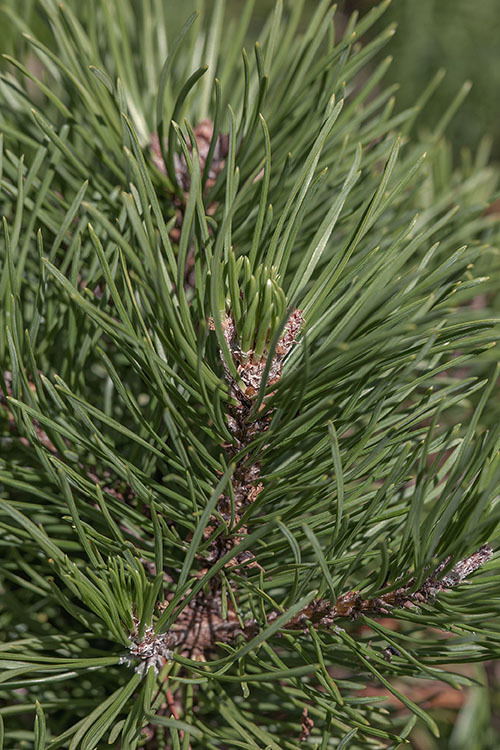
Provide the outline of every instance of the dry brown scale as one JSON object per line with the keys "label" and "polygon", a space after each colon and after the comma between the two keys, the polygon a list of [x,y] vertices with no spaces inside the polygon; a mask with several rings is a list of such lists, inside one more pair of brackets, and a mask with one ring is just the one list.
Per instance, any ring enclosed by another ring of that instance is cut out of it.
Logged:
{"label": "dry brown scale", "polygon": [[[196,661],[205,661],[209,654],[214,655],[217,642],[232,643],[238,634],[244,633],[233,609],[229,607],[225,619],[223,616],[220,592],[214,589],[208,597],[205,593],[200,593],[187,604],[171,626],[169,632],[169,648],[176,648],[181,655]],[[158,608],[161,612],[168,604],[163,604]],[[169,654],[165,654],[166,659],[170,658]]]}
{"label": "dry brown scale", "polygon": [[310,736],[311,732],[314,727],[314,722],[312,718],[308,714],[308,710],[306,706],[304,706],[301,722],[301,728],[302,730],[299,736],[299,741],[306,741],[309,736]]}
{"label": "dry brown scale", "polygon": [[[229,139],[228,135],[219,133],[216,140],[205,188],[210,189],[215,183],[217,176],[222,170],[228,153]],[[203,174],[213,135],[213,121],[204,118],[193,130],[199,155],[201,173]],[[186,195],[190,191],[190,179],[185,156],[174,153],[174,165],[177,182]],[[159,138],[157,133],[152,134],[150,146],[153,162],[159,171],[166,176],[167,172],[161,151]],[[165,146],[168,150],[168,142],[166,138]]]}
{"label": "dry brown scale", "polygon": [[[226,315],[222,323],[223,333],[237,371],[240,382],[236,381],[225,364],[225,376],[234,402],[228,414],[228,427],[234,439],[234,444],[225,445],[229,461],[248,446],[255,437],[268,429],[272,415],[268,412],[250,422],[249,418],[253,405],[252,397],[258,393],[267,363],[267,351],[257,360],[252,351],[242,352],[239,346],[235,326],[231,316]],[[233,508],[230,495],[223,495],[218,504],[218,512],[229,525],[232,519],[235,526],[239,524],[246,509],[256,501],[263,488],[263,484],[259,481],[260,465],[256,462],[249,466],[245,464],[246,457],[236,468],[232,478]],[[280,379],[284,359],[294,345],[303,321],[301,310],[294,310],[289,317],[282,336],[278,342],[271,364],[267,380],[267,386],[275,385]],[[212,564],[237,544],[248,532],[247,524],[243,524],[239,527],[237,535],[229,538],[219,535],[210,547],[208,561]],[[250,551],[244,551],[235,557],[230,563],[234,566],[244,563],[249,567],[260,567]],[[209,538],[216,528],[212,523],[205,531],[205,538]],[[260,411],[262,414],[267,407],[265,398]],[[212,320],[209,327],[214,328]]]}
{"label": "dry brown scale", "polygon": [[153,627],[146,627],[140,637],[139,634],[139,622],[138,618],[134,616],[134,629],[129,636],[130,645],[129,650],[129,655],[122,656],[119,663],[125,663],[130,665],[133,661],[137,663],[136,670],[139,674],[145,675],[151,666],[155,670],[153,671],[158,672],[164,664],[166,659],[171,659],[173,655],[171,648],[176,643],[171,633],[155,634]]}

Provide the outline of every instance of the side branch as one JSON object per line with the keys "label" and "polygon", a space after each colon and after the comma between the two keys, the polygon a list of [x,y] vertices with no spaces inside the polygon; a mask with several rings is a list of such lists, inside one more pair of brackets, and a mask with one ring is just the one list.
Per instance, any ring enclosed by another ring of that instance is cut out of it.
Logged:
{"label": "side branch", "polygon": [[[286,629],[303,629],[308,621],[317,626],[332,627],[333,623],[340,618],[349,618],[354,621],[360,614],[380,616],[388,615],[393,608],[411,608],[431,602],[441,593],[456,587],[467,577],[482,566],[492,557],[493,549],[486,544],[469,557],[459,561],[445,576],[440,576],[450,560],[449,556],[443,561],[416,591],[412,591],[415,582],[414,578],[410,579],[405,586],[393,590],[376,598],[364,599],[358,591],[349,591],[339,597],[333,605],[327,600],[313,600],[306,608],[287,623]],[[268,619],[271,621],[279,615],[273,612]],[[249,630],[252,631],[253,623],[249,624]]]}

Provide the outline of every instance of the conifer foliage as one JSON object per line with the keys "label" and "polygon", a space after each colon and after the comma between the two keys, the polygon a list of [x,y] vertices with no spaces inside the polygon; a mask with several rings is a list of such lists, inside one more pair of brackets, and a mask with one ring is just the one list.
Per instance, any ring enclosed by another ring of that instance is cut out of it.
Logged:
{"label": "conifer foliage", "polygon": [[[394,90],[381,82],[390,60],[376,61],[393,28],[366,42],[362,36],[383,14],[387,1],[338,32],[334,6],[322,0],[307,19],[300,1],[277,5],[254,42],[248,42],[254,2],[243,3],[239,18],[230,19],[221,0],[205,13],[189,15],[175,37],[167,2],[37,0],[3,6],[12,44],[1,81],[1,199],[4,227],[0,265],[0,588],[2,742],[4,748],[287,748],[400,747],[417,720],[437,735],[437,722],[412,699],[412,686],[421,676],[460,687],[468,681],[450,665],[496,658],[500,652],[498,557],[500,423],[491,417],[497,374],[492,365],[499,322],[488,308],[488,292],[497,281],[496,217],[487,211],[497,179],[482,154],[455,172],[446,160],[442,135],[459,97],[423,144],[414,135],[414,123],[437,78],[412,109],[394,115]],[[391,714],[366,687],[377,683],[408,709]]]}

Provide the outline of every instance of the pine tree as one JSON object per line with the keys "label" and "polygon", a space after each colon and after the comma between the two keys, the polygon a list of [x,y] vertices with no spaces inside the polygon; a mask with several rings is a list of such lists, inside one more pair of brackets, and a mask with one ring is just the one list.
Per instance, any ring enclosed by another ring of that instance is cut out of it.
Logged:
{"label": "pine tree", "polygon": [[[434,79],[413,108],[394,115],[394,88],[381,84],[390,60],[377,61],[394,28],[363,44],[363,35],[381,17],[387,1],[360,18],[351,16],[342,35],[335,31],[335,8],[323,0],[306,23],[302,2],[277,3],[250,55],[246,52],[253,1],[230,21],[221,0],[208,13],[190,15],[175,39],[166,31],[176,24],[160,0],[37,1],[4,5],[11,34],[1,90],[3,244],[0,271],[0,362],[1,683],[4,748],[301,748],[396,748],[406,741],[417,719],[437,736],[437,721],[411,698],[419,677],[458,687],[471,683],[451,665],[495,658],[500,652],[497,554],[500,426],[495,410],[497,317],[487,306],[498,281],[497,218],[487,211],[497,184],[483,148],[456,169],[442,137],[463,91],[424,143],[414,135],[416,118],[439,80]],[[378,683],[409,710],[395,713],[363,688]]]}

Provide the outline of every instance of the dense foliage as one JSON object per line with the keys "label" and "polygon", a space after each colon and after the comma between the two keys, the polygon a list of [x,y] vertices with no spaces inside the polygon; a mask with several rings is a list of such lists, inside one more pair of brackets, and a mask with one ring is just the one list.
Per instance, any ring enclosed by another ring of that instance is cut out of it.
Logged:
{"label": "dense foliage", "polygon": [[[443,136],[454,104],[424,143],[412,137],[415,119],[438,82],[433,80],[415,107],[394,115],[394,90],[381,84],[390,61],[371,63],[394,32],[391,27],[365,45],[358,40],[381,18],[387,2],[362,17],[352,16],[342,36],[335,33],[335,8],[322,0],[306,25],[300,1],[275,7],[250,55],[243,49],[254,3],[246,2],[238,19],[228,20],[221,0],[207,14],[190,16],[173,39],[163,1],[108,0],[84,3],[30,2],[34,29],[7,3],[14,55],[1,82],[1,200],[5,227],[0,264],[0,550],[1,698],[6,748],[291,748],[400,747],[417,720],[436,736],[436,720],[411,698],[419,677],[459,687],[471,682],[452,665],[496,658],[500,652],[498,557],[500,424],[495,400],[498,323],[490,309],[499,277],[496,214],[487,211],[497,184],[484,147],[455,170]],[[408,709],[390,710],[366,686],[377,683]]]}

